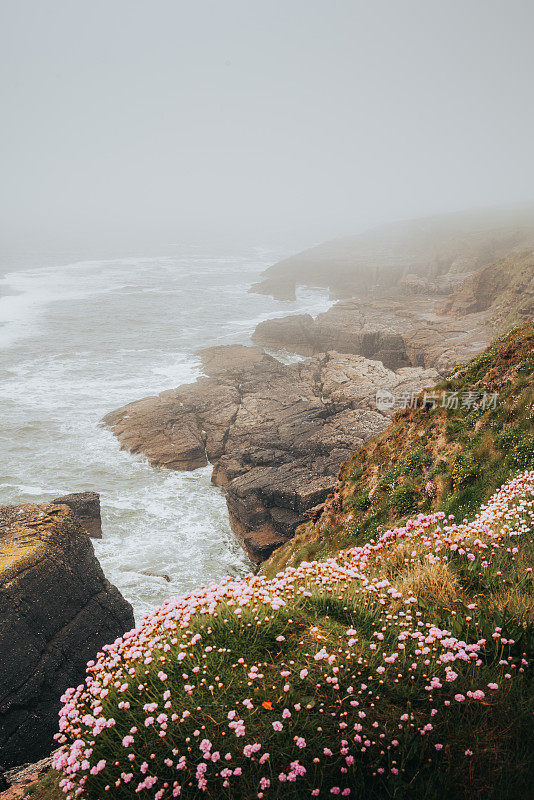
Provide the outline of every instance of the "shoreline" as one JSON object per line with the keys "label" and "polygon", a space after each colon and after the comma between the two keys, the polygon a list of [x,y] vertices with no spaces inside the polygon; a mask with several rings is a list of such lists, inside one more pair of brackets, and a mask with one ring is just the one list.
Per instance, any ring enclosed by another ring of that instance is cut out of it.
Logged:
{"label": "shoreline", "polygon": [[[443,267],[441,280],[432,282],[409,274],[385,296],[383,292],[334,303],[324,313],[276,315],[259,323],[251,337],[255,346],[231,345],[202,349],[203,375],[195,381],[131,403],[107,414],[103,421],[119,440],[122,449],[144,455],[151,465],[185,472],[211,464],[212,482],[224,489],[230,524],[239,542],[257,564],[267,559],[273,551],[287,542],[306,518],[305,511],[324,501],[334,488],[340,466],[360,447],[387,427],[395,409],[380,410],[374,401],[377,389],[400,395],[416,395],[486,348],[502,325],[507,329],[529,313],[527,291],[524,310],[516,295],[531,268],[529,252],[510,256],[473,271],[477,261],[471,247],[469,260],[458,258],[457,249],[447,256],[451,275]],[[295,354],[293,363],[282,363],[275,358],[279,351]]]}

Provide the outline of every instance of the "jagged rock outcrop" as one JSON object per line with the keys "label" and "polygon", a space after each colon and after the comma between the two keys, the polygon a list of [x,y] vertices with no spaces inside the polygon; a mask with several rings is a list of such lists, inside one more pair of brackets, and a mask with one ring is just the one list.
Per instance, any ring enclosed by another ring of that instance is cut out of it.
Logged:
{"label": "jagged rock outcrop", "polygon": [[458,317],[444,313],[441,308],[443,301],[427,297],[413,297],[409,299],[353,300],[340,301],[315,319],[308,315],[298,315],[272,319],[260,323],[252,335],[253,342],[273,350],[284,349],[307,356],[320,354],[332,350],[342,353],[358,354],[370,359],[382,361],[385,366],[393,370],[409,366],[418,366],[437,369],[443,376],[453,366],[470,358],[486,346],[492,335],[484,313],[474,313]]}
{"label": "jagged rock outcrop", "polygon": [[498,261],[479,270],[465,280],[459,289],[446,300],[442,309],[445,314],[459,318],[479,312],[486,312],[490,320],[498,330],[504,322],[507,327],[534,318],[534,251],[530,250]]}
{"label": "jagged rock outcrop", "polygon": [[30,504],[0,508],[0,679],[0,763],[4,769],[40,758],[53,749],[53,735],[57,730],[61,695],[67,687],[78,685],[84,679],[86,664],[100,649],[134,626],[132,607],[106,579],[95,556],[91,542],[72,510],[63,504]]}
{"label": "jagged rock outcrop", "polygon": [[[193,469],[208,462],[214,465],[212,480],[225,489],[232,528],[252,558],[259,562],[292,536],[306,509],[322,501],[331,490],[341,463],[361,444],[382,430],[389,421],[388,413],[377,410],[373,402],[378,388],[401,392],[416,391],[435,382],[437,374],[434,370],[414,369],[390,371],[380,362],[333,352],[291,365],[284,365],[258,348],[236,345],[208,349],[201,352],[206,376],[191,384],[138,401],[107,415],[104,419],[127,450],[146,455],[152,464],[177,469]],[[195,455],[191,458],[190,439],[198,443]]]}
{"label": "jagged rock outcrop", "polygon": [[[534,323],[527,322],[494,341],[481,358],[476,358],[461,367],[447,380],[440,382],[439,392],[478,397],[478,401],[469,407],[448,408],[439,403],[422,403],[398,412],[388,428],[353,454],[341,467],[335,493],[324,502],[306,512],[307,524],[299,529],[296,538],[278,551],[261,571],[270,577],[287,566],[299,564],[303,555],[309,560],[324,552],[324,525],[341,532],[335,545],[336,533],[327,536],[329,551],[362,543],[376,536],[377,527],[387,530],[398,526],[401,519],[429,513],[449,507],[450,511],[460,508],[462,517],[474,514],[481,500],[486,500],[506,481],[520,471],[534,469],[534,440],[532,418],[534,375]],[[495,392],[496,403],[485,403],[480,399]],[[458,435],[459,428],[462,432],[461,442]]]}
{"label": "jagged rock outcrop", "polygon": [[19,800],[19,798],[31,797],[30,791],[35,784],[50,771],[52,764],[52,756],[48,756],[35,763],[27,763],[6,771],[4,778],[4,785],[1,781],[2,776],[0,773],[0,800]]}
{"label": "jagged rock outcrop", "polygon": [[100,496],[97,492],[89,491],[72,493],[54,499],[51,502],[55,504],[64,504],[71,508],[74,512],[83,528],[91,538],[102,538],[102,530],[100,500]]}

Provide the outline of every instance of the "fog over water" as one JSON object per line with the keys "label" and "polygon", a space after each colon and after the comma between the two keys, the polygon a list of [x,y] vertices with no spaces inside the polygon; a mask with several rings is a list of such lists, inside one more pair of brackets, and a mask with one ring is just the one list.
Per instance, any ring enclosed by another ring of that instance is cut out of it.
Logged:
{"label": "fog over water", "polygon": [[303,245],[342,233],[354,233],[368,224],[444,211],[533,199],[534,104],[532,100],[534,5],[530,0],[447,0],[272,0],[268,3],[255,0],[92,0],[3,0],[0,11],[2,197],[0,219],[7,241],[54,234],[61,242],[74,235],[90,242],[112,235],[126,243],[139,236],[175,235],[184,238],[230,235],[254,244],[293,236]]}
{"label": "fog over water", "polygon": [[[302,248],[382,222],[459,209],[532,200],[534,182],[534,105],[532,101],[534,4],[526,0],[402,0],[223,0],[3,0],[0,9],[0,176],[0,504],[43,501],[68,492],[93,489],[102,494],[104,539],[94,545],[107,575],[134,604],[137,617],[170,595],[227,574],[244,574],[251,566],[229,530],[224,495],[209,483],[210,468],[187,474],[153,469],[143,460],[120,451],[116,440],[98,424],[103,414],[132,400],[194,379],[198,374],[198,347],[247,341],[257,322],[273,315],[324,311],[330,303],[324,292],[302,289],[293,303],[247,293],[265,267]],[[168,574],[172,582],[141,574],[147,570]]]}

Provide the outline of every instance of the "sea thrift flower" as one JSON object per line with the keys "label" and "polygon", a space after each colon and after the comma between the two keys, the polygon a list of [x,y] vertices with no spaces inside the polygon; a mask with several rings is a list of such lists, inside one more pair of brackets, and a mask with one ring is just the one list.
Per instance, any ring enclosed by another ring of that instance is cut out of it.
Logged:
{"label": "sea thrift flower", "polygon": [[[512,480],[494,495],[471,522],[453,522],[440,512],[416,515],[413,519],[335,557],[288,567],[271,580],[261,574],[204,586],[180,598],[171,598],[142,621],[139,627],[105,648],[88,667],[86,682],[63,694],[54,766],[63,773],[62,788],[69,799],[116,794],[127,800],[148,792],[154,800],[209,791],[215,795],[266,796],[272,781],[298,785],[297,794],[349,796],[353,768],[387,783],[403,772],[407,783],[413,778],[410,763],[404,761],[403,743],[415,734],[429,739],[425,757],[444,749],[453,703],[484,701],[486,690],[498,691],[499,665],[506,681],[520,681],[527,663],[516,656],[506,627],[477,640],[477,632],[486,612],[483,604],[470,604],[471,620],[464,610],[450,611],[455,633],[442,627],[433,607],[423,607],[415,589],[401,593],[388,563],[402,557],[409,570],[457,563],[475,575],[487,567],[486,580],[507,579],[513,567],[528,581],[519,558],[521,538],[529,535],[533,524],[534,470]],[[327,626],[303,623],[304,615],[293,604],[317,596],[336,603],[368,608],[374,625],[368,636],[350,626],[338,642]],[[424,688],[429,702],[384,724],[383,708],[393,684],[405,684],[412,680],[418,692]],[[277,663],[252,650],[256,629],[267,636],[281,609],[291,645]],[[292,690],[302,702],[280,701],[292,676],[299,676]],[[270,738],[285,742],[284,746],[259,755]],[[106,761],[111,735],[117,743],[113,764]],[[240,652],[235,637],[250,635],[252,643]],[[219,640],[219,628],[229,632],[228,640]],[[297,757],[310,753],[303,766]],[[459,756],[451,742],[451,758]],[[132,718],[143,722],[129,728]]]}

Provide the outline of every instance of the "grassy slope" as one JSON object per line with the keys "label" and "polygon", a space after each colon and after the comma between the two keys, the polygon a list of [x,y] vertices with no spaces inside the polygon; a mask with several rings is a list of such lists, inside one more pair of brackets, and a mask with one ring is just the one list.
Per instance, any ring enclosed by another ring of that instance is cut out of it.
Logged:
{"label": "grassy slope", "polygon": [[[446,525],[441,516],[429,516],[373,545],[340,554],[337,559],[286,570],[270,582],[262,576],[199,590],[190,598],[166,605],[131,638],[114,646],[90,671],[89,689],[69,700],[65,730],[67,748],[79,739],[92,748],[87,766],[74,773],[70,797],[83,774],[88,776],[83,798],[170,798],[175,780],[183,798],[330,798],[334,793],[367,800],[402,798],[508,800],[527,796],[531,785],[532,687],[526,664],[534,655],[534,623],[531,564],[533,558],[534,472],[521,482],[503,491],[477,519],[468,525]],[[137,791],[145,779],[157,780],[150,788]],[[205,760],[201,752],[216,752],[217,760]],[[262,793],[261,778],[272,782]],[[305,773],[292,780],[292,776],[303,766]]]}
{"label": "grassy slope", "polygon": [[[519,470],[534,467],[534,435],[532,410],[534,401],[534,324],[526,323],[497,340],[483,353],[456,371],[452,377],[436,386],[434,392],[459,392],[459,409],[421,407],[421,394],[417,408],[398,412],[389,427],[378,437],[357,452],[343,466],[340,473],[340,498],[338,502],[331,499],[318,523],[301,526],[293,540],[275,553],[262,569],[269,576],[288,565],[296,566],[303,560],[328,556],[347,546],[367,541],[378,532],[418,512],[438,510],[468,518],[502,483]],[[497,408],[461,409],[462,394],[468,391],[498,392]]]}

